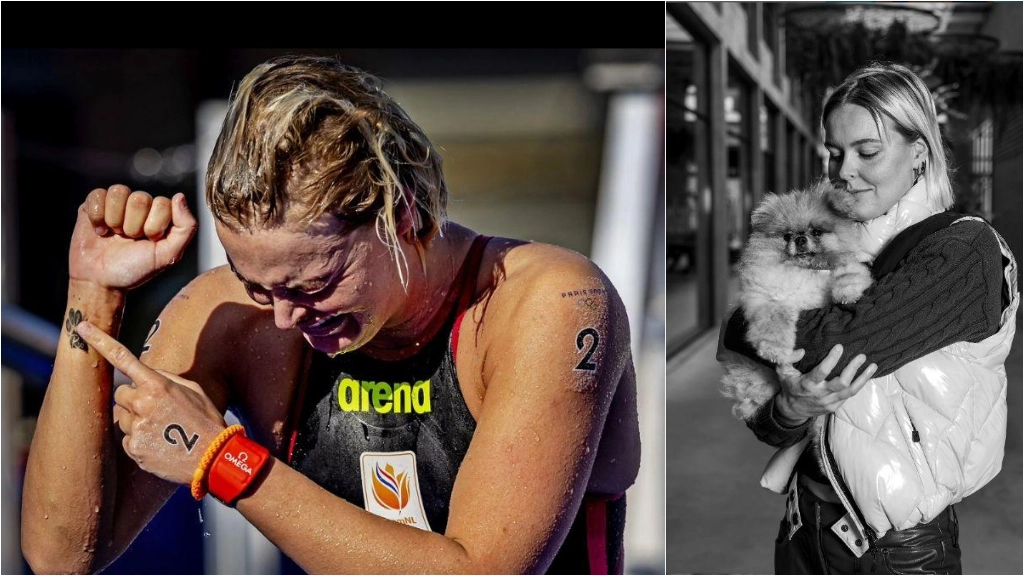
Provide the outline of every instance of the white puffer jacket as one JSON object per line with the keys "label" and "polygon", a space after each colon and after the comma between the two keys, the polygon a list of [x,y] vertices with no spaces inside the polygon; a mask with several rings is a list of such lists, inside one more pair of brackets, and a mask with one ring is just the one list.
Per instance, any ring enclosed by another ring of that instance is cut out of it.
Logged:
{"label": "white puffer jacket", "polygon": [[[1005,442],[1007,381],[1004,365],[1015,333],[1015,315],[1019,303],[1016,263],[1004,240],[996,234],[1003,254],[1010,263],[1003,269],[1011,300],[1002,313],[998,332],[977,343],[957,342],[904,365],[891,374],[873,380],[832,415],[828,426],[822,432],[834,461],[864,521],[880,537],[890,529],[904,529],[934,519],[942,510],[978,490],[1001,470]],[[836,479],[831,478],[838,493],[842,487]]]}

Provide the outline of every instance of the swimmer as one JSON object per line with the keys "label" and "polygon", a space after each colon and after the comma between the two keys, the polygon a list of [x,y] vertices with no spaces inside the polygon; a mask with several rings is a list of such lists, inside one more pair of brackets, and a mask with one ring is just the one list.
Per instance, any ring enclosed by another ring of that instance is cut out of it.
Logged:
{"label": "swimmer", "polygon": [[[206,197],[230,263],[193,279],[162,311],[137,359],[117,340],[126,294],[179,260],[197,227],[182,194],[167,200],[117,185],[91,191],[78,212],[70,253],[70,277],[64,330],[30,452],[23,496],[23,551],[34,572],[96,572],[124,551],[178,487],[187,486],[198,499],[208,493],[236,509],[308,573],[621,573],[626,491],[639,471],[639,443],[635,383],[626,313],[614,287],[594,264],[574,252],[548,245],[484,236],[446,219],[447,192],[438,151],[375,77],[331,59],[299,56],[272,59],[247,74],[234,95],[206,174]],[[113,389],[113,367],[123,371],[133,383]],[[229,406],[246,426],[227,426],[224,415]]]}

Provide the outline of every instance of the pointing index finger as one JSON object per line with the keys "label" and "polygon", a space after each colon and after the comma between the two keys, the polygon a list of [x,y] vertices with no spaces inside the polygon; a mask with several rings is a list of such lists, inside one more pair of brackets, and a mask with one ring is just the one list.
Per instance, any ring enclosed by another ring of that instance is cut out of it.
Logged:
{"label": "pointing index finger", "polygon": [[104,332],[88,322],[82,320],[75,329],[78,334],[102,356],[116,368],[120,370],[134,382],[141,383],[152,377],[156,373],[140,361],[122,344]]}

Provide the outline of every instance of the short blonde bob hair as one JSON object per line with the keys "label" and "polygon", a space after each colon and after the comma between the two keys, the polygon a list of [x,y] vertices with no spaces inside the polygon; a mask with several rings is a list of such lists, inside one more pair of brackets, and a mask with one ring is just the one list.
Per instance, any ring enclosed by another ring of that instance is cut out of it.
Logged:
{"label": "short blonde bob hair", "polygon": [[874,63],[859,68],[850,74],[839,87],[826,98],[821,115],[821,132],[824,138],[826,120],[832,111],[845,104],[857,105],[869,111],[882,133],[883,117],[891,121],[895,130],[909,142],[913,142],[920,138],[926,143],[928,150],[924,177],[927,195],[932,208],[938,211],[948,209],[953,205],[954,197],[948,171],[946,149],[943,144],[936,113],[936,108],[929,89],[917,75],[900,64]]}
{"label": "short blonde bob hair", "polygon": [[334,215],[349,229],[374,222],[378,236],[394,255],[402,285],[407,284],[408,264],[398,245],[397,223],[405,215],[412,221],[411,240],[419,247],[438,233],[446,218],[447,190],[442,169],[442,160],[422,130],[382,88],[381,79],[331,58],[307,56],[282,56],[263,63],[246,75],[233,95],[206,173],[206,201],[219,222],[236,231],[285,225],[309,226],[325,215]]}

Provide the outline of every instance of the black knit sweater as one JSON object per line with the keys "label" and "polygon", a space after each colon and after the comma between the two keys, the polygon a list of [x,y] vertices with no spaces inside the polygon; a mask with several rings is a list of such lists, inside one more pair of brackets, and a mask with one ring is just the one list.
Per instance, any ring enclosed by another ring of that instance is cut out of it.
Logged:
{"label": "black knit sweater", "polygon": [[[797,325],[796,348],[805,349],[805,357],[794,366],[805,374],[818,364],[835,344],[843,344],[843,354],[829,378],[835,378],[855,355],[864,353],[868,362],[877,364],[876,377],[883,376],[916,359],[958,341],[978,342],[998,331],[1001,312],[1010,299],[1003,278],[1004,260],[997,240],[987,224],[975,220],[949,225],[961,215],[946,212],[935,215],[908,228],[896,236],[876,258],[872,270],[875,282],[856,303],[848,305],[837,304],[800,313]],[[796,444],[806,432],[809,422],[794,428],[783,426],[773,417],[773,402],[769,402],[746,423],[761,441],[780,447]],[[761,361],[745,339],[745,320],[738,309],[728,321],[724,343],[727,348]]]}

